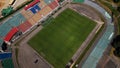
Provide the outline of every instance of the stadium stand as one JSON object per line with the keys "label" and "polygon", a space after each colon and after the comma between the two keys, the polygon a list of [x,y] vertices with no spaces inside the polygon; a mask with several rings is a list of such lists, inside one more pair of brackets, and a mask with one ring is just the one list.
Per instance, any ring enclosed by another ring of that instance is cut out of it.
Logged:
{"label": "stadium stand", "polygon": [[34,0],[34,1],[24,7],[25,10],[27,10],[36,4],[40,2],[40,0]]}
{"label": "stadium stand", "polygon": [[15,27],[11,29],[9,33],[5,36],[4,41],[6,42],[10,42],[11,38],[19,31],[18,28]]}
{"label": "stadium stand", "polygon": [[36,8],[31,7],[33,8],[30,8],[30,9],[33,14],[37,13],[38,12],[34,9]]}
{"label": "stadium stand", "polygon": [[40,10],[42,9],[37,5],[34,5],[34,8],[39,11]]}
{"label": "stadium stand", "polygon": [[57,0],[58,3],[60,0]]}
{"label": "stadium stand", "polygon": [[10,24],[4,23],[0,26],[0,36],[2,37],[6,36],[6,35],[10,30],[12,27],[10,26],[8,25]]}
{"label": "stadium stand", "polygon": [[33,27],[35,23],[36,23],[33,18],[32,18],[28,20]]}
{"label": "stadium stand", "polygon": [[21,13],[26,19],[27,19],[31,18],[34,14],[29,10],[25,11],[26,10],[22,10]]}
{"label": "stadium stand", "polygon": [[13,26],[17,26],[21,23],[25,21],[27,19],[20,13],[19,13],[14,16],[12,17],[14,18],[12,18],[5,23],[9,23],[9,25]]}
{"label": "stadium stand", "polygon": [[30,8],[31,12],[34,14],[35,14],[42,9],[37,5],[34,5],[34,6]]}
{"label": "stadium stand", "polygon": [[39,22],[39,21],[42,17],[39,11],[38,13],[33,16],[32,18],[36,23]]}
{"label": "stadium stand", "polygon": [[10,57],[12,57],[12,53],[10,52],[6,52],[8,53],[0,53],[0,59],[12,58]]}
{"label": "stadium stand", "polygon": [[53,1],[53,2],[49,4],[49,6],[51,9],[55,9],[58,5],[59,4],[55,1]]}
{"label": "stadium stand", "polygon": [[46,4],[49,4],[55,0],[44,0]]}
{"label": "stadium stand", "polygon": [[18,14],[14,16],[8,20],[4,22],[4,23],[0,25],[0,36],[3,37],[7,35],[7,34],[13,27],[18,26],[18,25],[26,20],[24,16],[20,13],[18,13]]}
{"label": "stadium stand", "polygon": [[[14,27],[17,27],[18,26],[21,31],[24,32],[28,29],[28,26],[30,29],[31,25],[32,25],[32,26],[38,22],[40,22],[38,21],[46,16],[54,9],[58,6],[58,4],[56,0],[35,0],[31,3],[27,5],[29,6],[25,6],[25,7],[22,11],[21,10],[19,14],[18,12],[17,14],[13,16],[2,24],[1,26],[0,24],[0,37],[5,37],[10,30]],[[2,44],[3,43],[3,39],[0,39],[0,44]],[[28,22],[29,22],[29,24],[25,23]],[[28,21],[25,20],[29,19],[28,20]],[[7,29],[4,29],[5,28]]]}
{"label": "stadium stand", "polygon": [[41,0],[39,6],[41,9],[45,7],[46,6],[48,5],[42,0]]}
{"label": "stadium stand", "polygon": [[23,33],[27,30],[32,26],[29,22],[30,21],[27,21],[23,23],[18,26],[18,30],[19,28]]}
{"label": "stadium stand", "polygon": [[1,38],[0,41],[0,48],[3,43],[3,40]]}
{"label": "stadium stand", "polygon": [[42,16],[43,18],[45,16],[53,10],[48,6],[44,7],[40,12],[40,13]]}
{"label": "stadium stand", "polygon": [[3,68],[14,68],[14,67],[13,63],[12,58],[8,58],[10,59],[6,59],[2,60],[2,64]]}

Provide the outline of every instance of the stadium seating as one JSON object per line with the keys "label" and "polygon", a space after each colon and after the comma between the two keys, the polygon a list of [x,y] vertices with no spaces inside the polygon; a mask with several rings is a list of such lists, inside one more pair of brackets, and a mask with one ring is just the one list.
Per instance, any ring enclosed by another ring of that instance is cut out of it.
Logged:
{"label": "stadium seating", "polygon": [[37,5],[34,5],[34,6],[30,8],[31,12],[34,14],[35,14],[42,9]]}
{"label": "stadium seating", "polygon": [[49,6],[51,9],[55,9],[58,5],[56,1],[53,1],[53,2],[49,4]]}
{"label": "stadium seating", "polygon": [[31,23],[29,24],[32,24],[32,26],[36,23],[33,19],[32,17],[31,19],[27,20]]}
{"label": "stadium seating", "polygon": [[41,17],[45,16],[53,10],[48,6],[44,7],[40,12],[40,14],[43,16]]}
{"label": "stadium seating", "polygon": [[0,37],[0,48],[2,46],[3,42],[3,41]]}
{"label": "stadium seating", "polygon": [[31,18],[34,14],[29,10],[25,11],[26,10],[22,10],[21,13],[26,19],[27,19]]}
{"label": "stadium seating", "polygon": [[30,8],[31,12],[35,14],[36,13],[38,12],[34,9],[36,8],[31,7],[33,8]]}
{"label": "stadium seating", "polygon": [[40,10],[42,9],[37,5],[34,5],[34,8],[39,11]]}
{"label": "stadium seating", "polygon": [[19,31],[18,28],[14,27],[8,32],[9,33],[5,36],[4,41],[9,42],[16,32],[17,33]]}
{"label": "stadium seating", "polygon": [[35,22],[36,24],[42,17],[40,12],[39,12],[32,17],[32,18]]}
{"label": "stadium seating", "polygon": [[36,4],[40,2],[40,0],[34,0],[33,2],[25,6],[24,9],[27,10]]}
{"label": "stadium seating", "polygon": [[[35,24],[41,19],[48,14],[59,5],[57,3],[55,0],[36,0],[34,1],[24,8],[25,10],[20,11],[20,13],[18,13],[13,16],[9,19],[7,21],[3,22],[4,23],[0,25],[0,37],[3,36],[1,37],[5,37],[10,30],[14,27],[17,27],[18,26],[21,31],[22,29],[22,32],[24,32],[28,29],[33,25]],[[2,43],[3,39],[0,39],[0,45]],[[28,21],[25,20],[29,19],[28,20]]]}
{"label": "stadium seating", "polygon": [[[12,28],[17,26],[21,24],[20,23],[24,22],[26,20],[24,16],[20,13],[19,13],[15,15],[11,18],[6,21],[2,22],[4,23],[0,25],[0,37],[5,37]],[[2,45],[3,41],[3,39],[0,39],[0,47]]]}
{"label": "stadium seating", "polygon": [[7,23],[2,23],[4,24],[0,25],[0,36],[2,37],[6,36],[6,35],[10,30],[12,27]]}
{"label": "stadium seating", "polygon": [[42,0],[40,2],[40,4],[38,4],[41,9],[45,7],[46,6],[48,5]]}
{"label": "stadium seating", "polygon": [[44,0],[46,4],[49,4],[55,0]]}
{"label": "stadium seating", "polygon": [[21,23],[25,21],[27,19],[20,13],[17,14],[7,21],[6,23],[8,23],[12,26],[17,26]]}
{"label": "stadium seating", "polygon": [[6,53],[0,53],[0,59],[12,58],[10,57],[12,57],[12,53],[10,52]]}
{"label": "stadium seating", "polygon": [[32,26],[29,22],[30,21],[27,21],[23,23],[18,26],[18,30],[19,28],[23,33],[27,30]]}

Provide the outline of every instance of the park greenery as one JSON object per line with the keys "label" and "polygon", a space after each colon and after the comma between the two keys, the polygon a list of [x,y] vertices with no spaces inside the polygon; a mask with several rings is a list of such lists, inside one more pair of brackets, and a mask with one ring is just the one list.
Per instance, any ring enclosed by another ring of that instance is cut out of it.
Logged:
{"label": "park greenery", "polygon": [[13,7],[9,6],[8,7],[2,10],[1,13],[2,11],[2,16],[5,16],[11,13],[12,11],[13,13]]}

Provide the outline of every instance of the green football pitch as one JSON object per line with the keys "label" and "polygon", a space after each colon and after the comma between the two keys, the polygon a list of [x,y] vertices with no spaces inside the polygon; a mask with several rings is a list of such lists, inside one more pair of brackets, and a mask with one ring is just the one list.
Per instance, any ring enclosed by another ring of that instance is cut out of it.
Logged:
{"label": "green football pitch", "polygon": [[76,12],[70,9],[67,9],[65,10],[54,19],[46,26],[36,35],[30,40],[29,40],[28,44],[31,46],[42,56],[51,64],[56,68],[65,68],[65,66],[77,50],[90,33],[94,28],[96,25],[96,23],[89,19],[81,15],[80,15]]}

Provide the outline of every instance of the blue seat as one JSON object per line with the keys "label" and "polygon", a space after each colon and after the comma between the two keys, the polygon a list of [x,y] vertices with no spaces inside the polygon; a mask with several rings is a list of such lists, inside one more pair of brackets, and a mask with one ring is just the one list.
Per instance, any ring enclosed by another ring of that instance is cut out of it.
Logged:
{"label": "blue seat", "polygon": [[30,9],[33,14],[37,13],[34,7],[30,8]]}
{"label": "blue seat", "polygon": [[12,57],[12,53],[10,52],[8,53],[0,53],[0,59],[4,59],[11,58]]}
{"label": "blue seat", "polygon": [[35,10],[40,11],[42,9],[37,5],[34,6]]}

